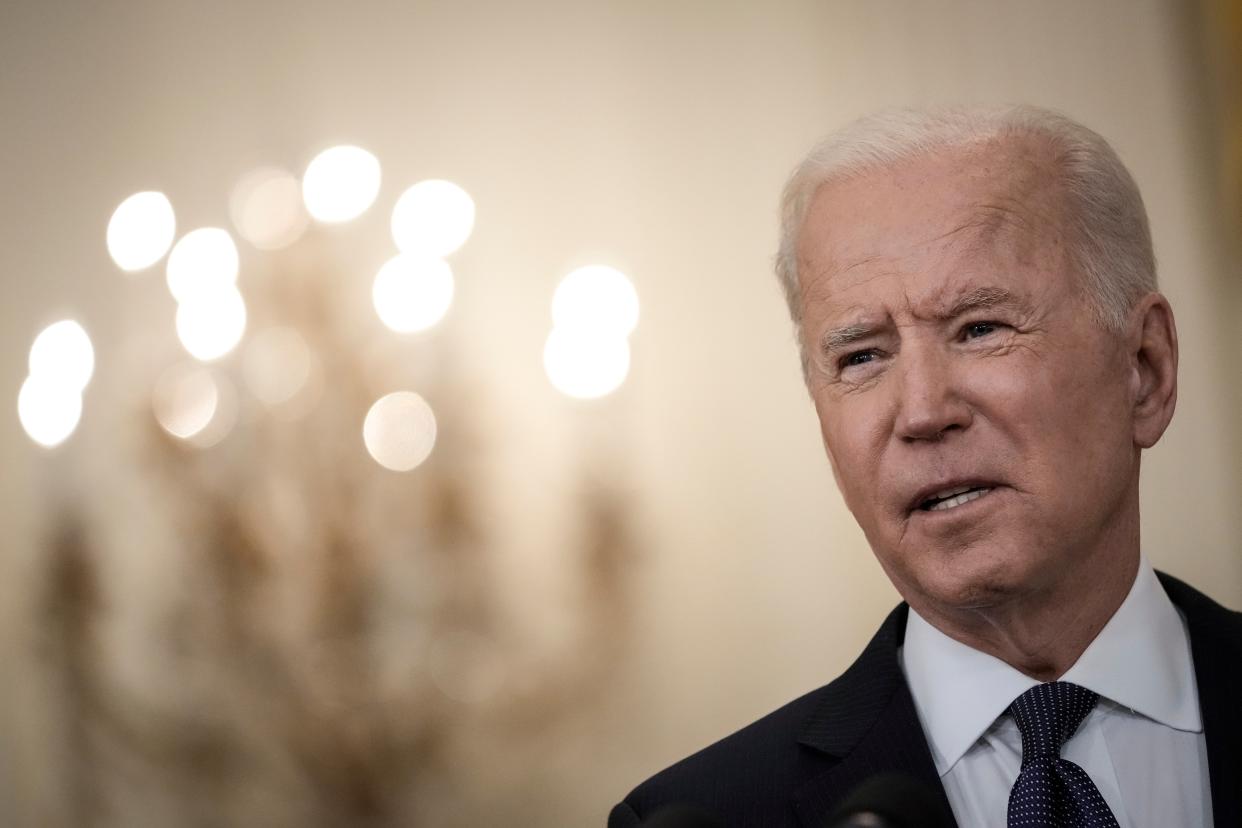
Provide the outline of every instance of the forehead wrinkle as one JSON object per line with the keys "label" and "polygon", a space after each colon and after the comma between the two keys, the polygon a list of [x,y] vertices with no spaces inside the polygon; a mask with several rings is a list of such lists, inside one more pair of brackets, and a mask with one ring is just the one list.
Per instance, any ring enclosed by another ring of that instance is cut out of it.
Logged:
{"label": "forehead wrinkle", "polygon": [[[960,245],[969,251],[983,251],[999,247],[1002,241],[1012,238],[1026,238],[1034,240],[1032,223],[1024,213],[1022,201],[1013,200],[1013,207],[1000,203],[984,203],[972,205],[967,216],[949,230],[929,237],[912,246],[917,249],[941,243],[946,247]],[[847,263],[828,261],[816,275],[825,282],[833,277],[842,277],[861,268],[866,268],[881,262],[900,260],[909,252],[885,255],[877,254],[866,255]],[[883,275],[881,270],[872,275]]]}
{"label": "forehead wrinkle", "polygon": [[[832,289],[842,277],[852,276],[849,287],[852,291],[880,277],[903,274],[903,261],[919,249],[937,248],[937,258],[965,255],[979,260],[967,261],[964,276],[981,269],[1029,262],[1047,244],[1060,247],[1061,225],[1058,204],[1046,193],[1049,183],[1030,169],[1025,176],[1005,176],[1001,186],[957,212],[959,217],[949,230],[925,237],[905,250],[855,251],[856,258],[837,252],[815,270],[811,279],[801,279],[801,301],[831,301]],[[927,317],[943,320],[972,310],[1003,306],[1029,310],[1029,302],[996,288],[990,291],[954,285],[951,278],[937,286],[929,300],[918,304],[938,306]],[[818,339],[823,348],[837,348],[875,333],[894,322],[890,316],[885,324],[846,324],[829,330]],[[916,298],[906,293],[904,305],[914,318],[925,315],[915,312]],[[842,315],[866,316],[865,309],[856,306]],[[809,268],[811,258],[801,254],[798,265]],[[960,294],[954,298],[943,297],[950,291]]]}
{"label": "forehead wrinkle", "polygon": [[[811,279],[800,279],[800,292],[805,299],[816,293],[826,293],[834,280],[857,269],[882,261],[885,257],[878,255],[870,255],[843,265],[831,257],[818,269],[810,272]],[[865,276],[858,284],[865,284],[873,279],[887,274],[890,270],[879,270]],[[799,261],[800,268],[811,263],[800,256]]]}
{"label": "forehead wrinkle", "polygon": [[[832,289],[836,279],[841,277],[841,272],[833,271],[830,265],[823,269],[821,278],[811,280],[800,292],[803,307],[816,304],[829,309],[828,316],[838,319],[846,318],[859,319],[866,319],[874,315],[873,310],[865,305],[842,302],[839,296],[835,296]],[[851,281],[848,290],[853,291],[863,288],[874,281],[894,275],[898,271],[884,268],[860,276]],[[832,330],[856,327],[867,327],[874,331],[875,326],[864,323],[843,324]],[[871,258],[877,261],[883,258],[876,256]],[[824,336],[820,336],[819,341],[823,342]]]}
{"label": "forehead wrinkle", "polygon": [[876,262],[880,261],[882,257],[878,255],[871,255],[855,261],[836,271],[836,276],[845,275],[858,268],[867,266]]}
{"label": "forehead wrinkle", "polygon": [[971,207],[969,215],[952,229],[933,238],[930,242],[946,242],[950,244],[962,244],[970,250],[994,249],[1003,241],[1014,239],[1031,239],[1036,235],[1024,203],[1013,200],[1013,206],[1002,203],[984,202]]}

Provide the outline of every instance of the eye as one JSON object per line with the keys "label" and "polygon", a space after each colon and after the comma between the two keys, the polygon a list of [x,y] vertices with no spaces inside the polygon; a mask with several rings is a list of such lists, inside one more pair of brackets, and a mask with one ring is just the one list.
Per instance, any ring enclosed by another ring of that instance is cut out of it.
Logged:
{"label": "eye", "polygon": [[966,339],[975,339],[987,336],[993,333],[1000,327],[998,323],[986,321],[969,323],[963,329],[962,336]]}
{"label": "eye", "polygon": [[861,365],[873,361],[876,357],[876,352],[873,350],[863,350],[850,353],[846,355],[841,359],[840,364],[842,368]]}

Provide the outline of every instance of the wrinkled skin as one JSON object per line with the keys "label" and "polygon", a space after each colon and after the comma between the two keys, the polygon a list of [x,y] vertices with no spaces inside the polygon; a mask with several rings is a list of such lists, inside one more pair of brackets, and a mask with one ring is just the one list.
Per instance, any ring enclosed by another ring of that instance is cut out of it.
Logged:
{"label": "wrinkled skin", "polygon": [[[1171,310],[1159,293],[1142,298],[1119,333],[1099,324],[1068,251],[1071,230],[1064,218],[1063,196],[1048,152],[1032,141],[1008,140],[946,151],[821,187],[812,201],[798,241],[802,333],[809,363],[808,384],[839,489],[887,574],[910,605],[943,631],[1042,679],[1067,670],[1125,597],[1137,568],[1139,544],[1138,486],[1140,451],[1157,441],[1171,418],[1176,396],[1176,336]],[[989,489],[978,499],[941,512],[918,508],[933,492],[964,485]]]}

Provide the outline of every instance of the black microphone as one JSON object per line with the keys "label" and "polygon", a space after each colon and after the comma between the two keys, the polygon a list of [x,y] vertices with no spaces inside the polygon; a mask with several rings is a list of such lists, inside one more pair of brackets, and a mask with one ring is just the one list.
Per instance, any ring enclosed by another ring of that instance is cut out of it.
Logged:
{"label": "black microphone", "polygon": [[939,794],[927,785],[907,775],[895,773],[887,773],[870,777],[853,790],[843,801],[828,822],[828,828],[954,828],[955,823]]}
{"label": "black microphone", "polygon": [[641,823],[641,828],[723,828],[723,824],[709,812],[699,807],[683,804],[674,804],[659,809]]}

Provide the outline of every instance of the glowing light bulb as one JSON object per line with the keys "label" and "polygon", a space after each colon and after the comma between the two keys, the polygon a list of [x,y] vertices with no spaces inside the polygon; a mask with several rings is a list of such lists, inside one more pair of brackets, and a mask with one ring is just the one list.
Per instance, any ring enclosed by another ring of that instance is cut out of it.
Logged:
{"label": "glowing light bulb", "polygon": [[382,322],[396,332],[414,332],[430,328],[442,319],[450,306],[454,292],[453,274],[447,263],[438,259],[399,255],[384,264],[375,277],[372,292],[373,304]]}
{"label": "glowing light bulb", "polygon": [[106,243],[109,254],[118,267],[126,271],[138,271],[154,265],[167,252],[175,234],[175,217],[171,203],[163,193],[152,191],[144,191],[128,196],[115,210],[108,224],[106,235]]}
{"label": "glowing light bulb", "polygon": [[93,374],[95,362],[94,351],[90,338],[80,324],[73,320],[62,320],[47,327],[34,339],[29,356],[29,374],[43,381],[63,386],[79,394],[85,387]]}
{"label": "glowing light bulb", "polygon": [[379,192],[381,177],[379,160],[368,151],[356,146],[342,145],[324,150],[311,161],[304,174],[302,184],[303,200],[310,215],[319,222],[336,223],[348,221],[360,215],[371,206]]}
{"label": "glowing light bulb", "polygon": [[167,265],[167,284],[174,298],[181,304],[197,294],[223,292],[235,283],[238,275],[239,257],[237,248],[228,232],[220,228],[206,227],[189,232],[178,241],[170,253]]}
{"label": "glowing light bulb", "polygon": [[49,449],[61,443],[71,435],[79,423],[82,412],[82,394],[71,386],[37,375],[30,375],[23,384],[18,394],[18,413],[23,429],[33,441]]}
{"label": "glowing light bulb", "polygon": [[241,178],[235,186],[230,201],[230,215],[240,235],[256,247],[263,250],[276,250],[292,244],[302,235],[309,222],[303,208],[300,183],[293,175],[282,169],[267,167],[254,170]]}
{"label": "glowing light bulb", "polygon": [[192,356],[203,361],[210,361],[222,357],[234,348],[242,338],[246,327],[247,315],[244,300],[235,287],[231,286],[218,292],[196,294],[180,304],[176,316],[176,330],[181,343]]}
{"label": "glowing light bulb", "polygon": [[437,431],[436,419],[430,407],[422,397],[412,391],[390,393],[374,403],[368,412],[363,425],[363,439],[368,452],[377,463],[393,471],[409,471],[424,462],[434,447]]}
{"label": "glowing light bulb", "polygon": [[546,342],[543,357],[546,374],[556,389],[569,396],[581,399],[592,399],[604,396],[616,390],[626,379],[630,365],[630,353],[628,341],[623,337],[575,329],[558,329],[550,332]]}
{"label": "glowing light bulb", "polygon": [[393,209],[391,220],[391,231],[396,245],[401,252],[436,257],[446,256],[458,249],[470,236],[475,222],[475,205],[469,194],[456,184],[443,180],[426,180],[407,189],[398,199]]}
{"label": "glowing light bulb", "polygon": [[639,300],[633,285],[625,275],[613,268],[601,265],[591,265],[574,270],[563,279],[555,291],[552,304],[552,314],[555,328],[563,330],[579,330],[618,337],[628,336],[636,327],[639,316]]}

